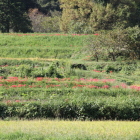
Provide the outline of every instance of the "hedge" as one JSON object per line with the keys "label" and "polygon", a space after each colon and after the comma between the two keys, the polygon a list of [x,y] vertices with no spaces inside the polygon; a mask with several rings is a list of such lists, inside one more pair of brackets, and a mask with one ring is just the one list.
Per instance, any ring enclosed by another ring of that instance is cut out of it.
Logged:
{"label": "hedge", "polygon": [[49,102],[42,102],[36,101],[28,102],[14,102],[0,103],[0,118],[3,119],[7,118],[16,117],[20,119],[34,119],[43,118],[47,119],[50,118],[54,119],[57,118],[61,119],[80,120],[140,120],[140,104],[139,100],[134,100],[128,99],[130,100],[117,101],[111,102],[113,101],[99,100],[91,101],[87,102],[83,101],[79,102],[62,101],[54,102],[55,101]]}

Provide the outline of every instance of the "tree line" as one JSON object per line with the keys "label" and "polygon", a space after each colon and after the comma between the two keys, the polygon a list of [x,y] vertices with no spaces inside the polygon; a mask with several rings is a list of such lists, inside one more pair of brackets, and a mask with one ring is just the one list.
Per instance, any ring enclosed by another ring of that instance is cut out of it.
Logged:
{"label": "tree line", "polygon": [[[124,28],[133,27],[140,24],[140,0],[27,0],[0,0],[0,31],[3,32],[11,32],[9,31],[16,32],[58,32],[62,31],[68,33],[93,33],[100,30],[110,30],[114,29],[118,27]],[[34,13],[36,8],[38,12]]]}

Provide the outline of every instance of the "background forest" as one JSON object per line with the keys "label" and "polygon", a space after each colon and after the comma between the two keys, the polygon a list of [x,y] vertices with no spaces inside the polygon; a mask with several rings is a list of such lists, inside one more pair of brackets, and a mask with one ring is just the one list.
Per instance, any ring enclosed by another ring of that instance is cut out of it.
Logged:
{"label": "background forest", "polygon": [[44,33],[51,32],[60,32],[60,31],[68,33],[93,33],[100,30],[110,30],[115,29],[119,27],[126,29],[128,27],[133,27],[140,24],[140,0],[69,0],[27,0],[29,1],[23,0],[0,0],[0,31],[3,32],[46,32]]}

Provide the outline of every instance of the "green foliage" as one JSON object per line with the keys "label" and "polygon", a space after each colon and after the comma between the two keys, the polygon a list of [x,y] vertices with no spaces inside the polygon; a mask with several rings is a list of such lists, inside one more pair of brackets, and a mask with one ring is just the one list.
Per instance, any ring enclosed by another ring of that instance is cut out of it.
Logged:
{"label": "green foliage", "polygon": [[112,29],[115,25],[116,19],[117,19],[115,11],[115,8],[114,10],[111,4],[106,4],[108,5],[104,6],[101,4],[97,4],[99,3],[95,4],[94,5],[92,9],[93,12],[91,14],[89,23],[92,30],[92,32],[100,30],[108,30]]}
{"label": "green foliage", "polygon": [[82,21],[76,21],[72,20],[69,25],[68,29],[68,33],[79,34],[85,33],[83,34],[88,34],[92,33],[92,30],[90,26],[86,26],[88,25],[84,22]]}
{"label": "green foliage", "polygon": [[53,77],[62,78],[63,76],[59,73],[58,72],[56,63],[52,63],[49,67],[46,74],[47,77]]}
{"label": "green foliage", "polygon": [[[114,100],[114,98],[110,98],[107,100],[102,99],[98,99],[95,101],[87,101],[79,102],[79,103],[75,101],[74,102],[66,101],[59,101],[47,103],[43,103],[43,104],[35,102],[21,103],[12,103],[12,102],[5,105],[2,102],[0,105],[0,111],[1,116],[3,119],[7,117],[15,117],[31,119],[40,118],[53,118],[72,119],[80,119],[84,120],[87,118],[93,120],[98,119],[111,120],[109,119],[116,120],[139,120],[139,99],[135,100],[133,98],[129,99],[128,98],[124,100],[123,98],[119,98]],[[5,111],[3,114],[3,106],[5,106]]]}
{"label": "green foliage", "polygon": [[51,11],[56,11],[54,10],[59,11],[60,11],[60,5],[59,7],[60,3],[59,5],[59,0],[37,0],[37,3],[41,6],[41,10],[45,12],[43,13],[51,14]]}
{"label": "green foliage", "polygon": [[31,32],[31,24],[27,16],[26,12],[26,8],[23,1],[19,0],[18,1],[16,0],[13,1],[9,0],[3,0],[5,1],[0,2],[0,31],[3,32],[10,32],[10,30],[14,31],[15,32]]}
{"label": "green foliage", "polygon": [[132,27],[138,25],[139,25],[139,16],[135,16],[139,14],[139,7],[140,3],[137,1],[130,0],[122,1],[124,0],[116,1],[111,1],[99,0],[94,1],[90,0],[85,0],[81,1],[77,0],[70,1],[66,0],[61,0],[61,8],[63,9],[62,13],[61,30],[65,32],[88,33],[94,33],[95,31],[102,30],[109,30],[113,29],[117,27],[121,27],[126,28],[130,26]]}
{"label": "green foliage", "polygon": [[124,29],[117,29],[106,32],[100,32],[98,36],[97,36],[95,40],[93,37],[91,37],[86,41],[90,43],[85,47],[84,51],[88,51],[86,52],[91,55],[91,58],[93,58],[97,61],[100,59],[104,60],[108,60],[110,59],[113,61],[115,61],[121,57],[121,59],[140,59],[140,50],[139,46],[140,42],[139,43],[140,34],[140,30],[138,26],[135,27],[130,27],[123,30]]}
{"label": "green foliage", "polygon": [[42,32],[51,33],[56,32],[54,33],[59,32],[60,32],[59,21],[60,21],[61,13],[62,12],[56,11],[52,11],[50,12],[51,16],[48,16],[42,13],[37,9],[30,9],[29,11],[29,15],[30,19],[32,22],[32,28],[34,32]]}
{"label": "green foliage", "polygon": [[126,41],[128,45],[128,48],[127,49],[130,53],[131,58],[134,59],[140,59],[140,27],[136,26],[134,27],[130,28],[132,27],[126,28],[125,32],[126,34]]}
{"label": "green foliage", "polygon": [[[62,15],[62,19],[60,24],[61,30],[65,32],[70,32],[68,31],[75,33],[73,32],[80,33],[81,33],[82,28],[85,33],[88,33],[89,31],[89,26],[86,24],[89,22],[89,18],[92,10],[92,5],[93,5],[91,1],[89,0],[80,1],[76,0],[71,1],[65,0],[61,0],[60,3],[61,3],[61,7],[63,10]],[[76,30],[76,31],[74,30],[75,28]],[[74,24],[74,28],[73,26]]]}
{"label": "green foliage", "polygon": [[42,31],[41,32],[52,33],[55,32],[53,33],[60,32],[59,22],[60,18],[61,17],[56,16],[54,17],[44,17],[41,22]]}
{"label": "green foliage", "polygon": [[[140,2],[137,0],[118,0],[120,1],[112,0],[81,0],[83,1],[77,0],[70,0],[72,1],[66,0],[27,0],[29,1],[23,0],[4,0],[0,2],[0,32],[8,32],[12,31],[15,32],[32,32],[32,28],[34,32],[60,32],[60,28],[62,32],[75,33],[93,33],[99,30],[111,30],[117,27],[124,27],[122,28],[133,27],[139,25],[140,11]],[[31,15],[29,11],[36,9],[39,10],[35,14]],[[62,10],[62,16],[60,15]],[[28,16],[28,15],[30,16],[30,21]],[[30,24],[32,20],[32,25]]]}

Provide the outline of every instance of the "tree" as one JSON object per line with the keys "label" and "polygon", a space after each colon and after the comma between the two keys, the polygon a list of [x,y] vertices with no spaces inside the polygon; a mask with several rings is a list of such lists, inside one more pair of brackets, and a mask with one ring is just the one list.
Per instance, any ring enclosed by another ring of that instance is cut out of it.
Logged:
{"label": "tree", "polygon": [[10,15],[9,4],[10,6],[9,0],[0,0],[0,28],[1,32],[9,32],[10,26],[10,20],[9,19]]}
{"label": "tree", "polygon": [[42,12],[48,15],[51,15],[51,11],[61,11],[60,6],[59,0],[37,0],[37,2],[40,6],[40,8],[41,12]]}
{"label": "tree", "polygon": [[[74,25],[79,26],[77,25],[81,26],[81,27],[77,29],[80,29],[80,31],[82,26],[83,29],[83,30],[87,28],[88,26],[90,15],[92,12],[93,1],[92,3],[91,0],[70,0],[72,1],[68,0],[60,0],[61,6],[62,10],[63,8],[62,15],[61,26],[61,30],[67,32],[72,29],[70,28],[74,26]],[[78,27],[74,28],[74,31],[76,28]],[[78,30],[77,32],[79,32]]]}
{"label": "tree", "polygon": [[[3,32],[10,32],[8,31],[13,30],[15,32],[30,32],[31,30],[31,24],[29,19],[27,15],[27,9],[28,11],[27,2],[26,3],[22,0],[0,0],[0,31]],[[31,1],[33,0],[28,0]]]}
{"label": "tree", "polygon": [[83,33],[87,30],[91,30],[91,32],[93,32],[99,30],[111,30],[117,27],[121,27],[126,28],[130,26],[133,27],[136,25],[140,25],[140,1],[138,0],[70,0],[72,1],[66,0],[60,0],[61,4],[61,8],[63,9],[62,14],[61,27],[62,31],[68,32],[72,29],[74,31],[79,31],[79,34],[83,29]]}

